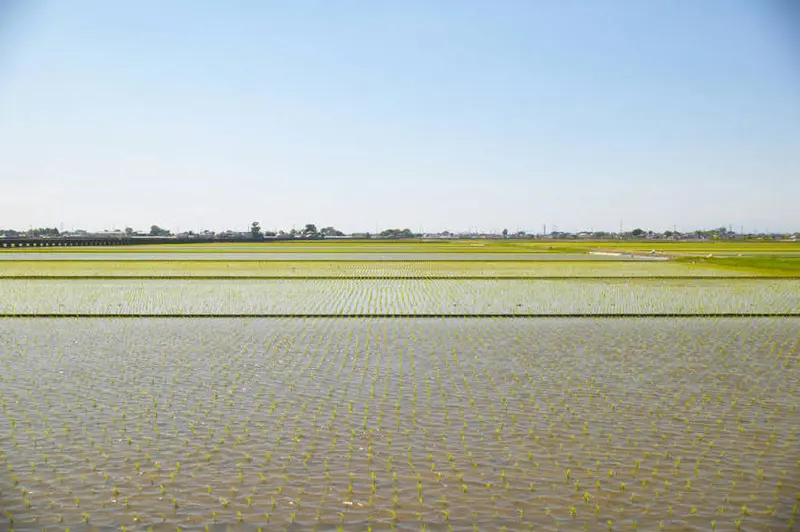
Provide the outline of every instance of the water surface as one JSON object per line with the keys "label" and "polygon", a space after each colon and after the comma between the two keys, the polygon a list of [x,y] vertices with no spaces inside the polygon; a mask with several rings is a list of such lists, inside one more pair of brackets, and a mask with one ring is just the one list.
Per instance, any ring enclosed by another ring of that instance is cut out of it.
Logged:
{"label": "water surface", "polygon": [[742,520],[742,530],[786,530],[800,488],[798,426],[798,319],[621,319],[617,320],[387,319],[144,319],[140,320],[2,319],[0,323],[0,448],[4,471],[0,478],[0,507],[13,513],[17,530],[118,529],[201,530],[214,520],[234,530],[251,530],[261,524],[288,530],[377,529],[419,530],[423,523],[431,529],[480,530],[608,530],[658,529],[687,530],[736,530],[736,520]]}

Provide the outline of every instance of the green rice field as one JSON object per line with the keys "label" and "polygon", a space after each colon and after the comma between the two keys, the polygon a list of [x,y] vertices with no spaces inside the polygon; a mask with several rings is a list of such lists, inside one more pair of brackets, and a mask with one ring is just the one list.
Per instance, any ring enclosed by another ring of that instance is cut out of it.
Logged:
{"label": "green rice field", "polygon": [[[454,253],[440,252],[404,252],[396,253],[311,251],[279,252],[210,252],[200,251],[190,254],[186,252],[137,252],[126,251],[118,255],[114,253],[79,252],[75,253],[61,252],[21,252],[25,259],[31,261],[39,260],[56,261],[60,260],[105,261],[116,261],[120,256],[127,260],[159,261],[185,260],[189,256],[194,261],[240,261],[244,260],[257,261],[317,261],[322,262],[337,261],[470,261],[597,261],[648,261],[663,260],[663,257],[651,257],[647,255],[602,255],[587,253],[564,253],[458,252]],[[0,260],[16,260],[18,256],[8,253],[0,253]]]}
{"label": "green rice field", "polygon": [[[599,260],[527,261],[494,261],[488,260],[460,261],[296,261],[146,260],[116,260],[94,261],[68,260],[0,260],[0,278],[62,278],[66,277],[113,278],[251,278],[424,278],[501,278],[596,277],[603,278],[626,277],[717,277],[780,276],[781,270],[750,270],[739,268],[725,268],[688,261],[603,261]],[[789,273],[795,273],[800,279],[800,271]]]}
{"label": "green rice field", "polygon": [[285,315],[343,315],[512,314],[718,314],[741,313],[800,315],[800,282],[786,279],[757,280],[691,279],[638,279],[634,282],[616,279],[562,280],[476,280],[472,279],[416,280],[347,279],[335,280],[130,280],[0,280],[0,291],[5,295],[0,304],[0,315],[26,314],[177,315],[195,314],[204,315],[272,314]]}
{"label": "green rice field", "polygon": [[[735,259],[686,257],[686,248],[657,260],[585,260],[585,254],[612,250],[555,243],[546,248],[501,242],[476,253],[471,243],[385,243],[307,244],[289,251],[297,260],[235,260],[229,254],[270,254],[257,246],[104,249],[85,252],[102,260],[29,260],[30,251],[0,253],[0,530],[35,531],[422,530],[795,531],[800,497],[800,274],[795,273],[792,247],[754,243]],[[305,260],[313,252],[373,254],[375,260]],[[427,251],[470,256],[469,260],[416,260]],[[401,255],[411,260],[380,260],[380,255]],[[132,253],[147,253],[147,260],[125,260]],[[561,259],[531,260],[533,253]],[[213,252],[217,260],[195,260]],[[179,253],[181,260],[158,260]]]}

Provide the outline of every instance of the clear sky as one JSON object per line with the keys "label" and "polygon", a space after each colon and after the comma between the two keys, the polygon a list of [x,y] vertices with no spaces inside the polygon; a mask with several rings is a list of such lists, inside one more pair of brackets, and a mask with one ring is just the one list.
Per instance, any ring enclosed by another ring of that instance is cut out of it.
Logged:
{"label": "clear sky", "polygon": [[625,228],[690,229],[730,225],[748,230],[800,230],[800,43],[797,13],[772,0],[449,0],[229,0],[65,0],[48,2],[0,0],[0,228],[38,226],[93,229],[162,226],[173,230],[240,229],[257,219],[264,228],[288,228],[314,222],[348,231],[408,227],[414,230],[530,230],[618,230],[621,219]]}

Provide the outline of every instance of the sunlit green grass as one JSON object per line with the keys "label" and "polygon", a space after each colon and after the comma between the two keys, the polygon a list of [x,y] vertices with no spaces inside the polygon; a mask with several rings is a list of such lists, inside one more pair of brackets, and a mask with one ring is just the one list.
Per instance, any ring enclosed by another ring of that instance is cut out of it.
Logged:
{"label": "sunlit green grass", "polygon": [[623,242],[598,242],[577,244],[576,247],[585,248],[602,248],[622,252],[648,252],[654,250],[661,254],[675,255],[696,254],[749,254],[796,255],[800,254],[800,242],[764,241],[720,241],[708,240],[706,241],[645,241]]}
{"label": "sunlit green grass", "polygon": [[736,272],[746,273],[769,276],[795,276],[800,277],[800,257],[763,256],[749,257],[731,257],[717,258],[713,257],[707,258],[683,257],[673,263],[690,264],[697,267],[712,267],[719,271]]}

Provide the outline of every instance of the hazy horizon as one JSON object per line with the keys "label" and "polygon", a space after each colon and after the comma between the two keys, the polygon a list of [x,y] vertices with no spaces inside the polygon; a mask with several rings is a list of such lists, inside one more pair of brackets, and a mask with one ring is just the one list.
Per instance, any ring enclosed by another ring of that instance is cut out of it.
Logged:
{"label": "hazy horizon", "polygon": [[800,231],[800,52],[796,14],[786,2],[731,0],[593,3],[441,1],[372,2],[272,1],[196,2],[188,0],[0,2],[0,228],[52,227],[95,230],[156,225],[174,230],[244,230],[256,219],[265,230],[300,228],[308,222],[348,232],[407,227],[413,231],[541,231],[543,224],[561,231],[643,229],[684,231],[732,225],[735,231]]}

